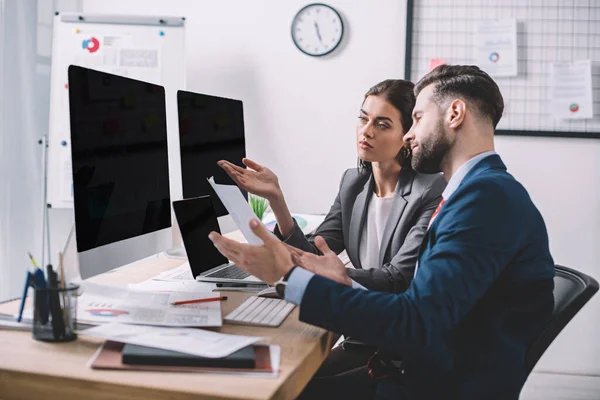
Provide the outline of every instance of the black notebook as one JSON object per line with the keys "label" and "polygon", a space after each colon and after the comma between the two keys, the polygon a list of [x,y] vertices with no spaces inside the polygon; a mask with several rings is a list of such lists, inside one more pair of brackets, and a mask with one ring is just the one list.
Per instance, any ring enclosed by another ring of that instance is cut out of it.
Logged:
{"label": "black notebook", "polygon": [[239,350],[224,358],[208,358],[172,351],[130,344],[125,344],[122,351],[122,364],[147,365],[174,366],[209,367],[222,368],[255,368],[255,350],[252,345]]}

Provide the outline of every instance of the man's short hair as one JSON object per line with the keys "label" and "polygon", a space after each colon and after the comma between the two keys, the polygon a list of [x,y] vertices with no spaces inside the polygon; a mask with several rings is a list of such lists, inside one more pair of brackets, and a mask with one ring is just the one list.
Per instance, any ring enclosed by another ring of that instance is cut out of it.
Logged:
{"label": "man's short hair", "polygon": [[440,65],[423,77],[415,86],[414,91],[416,96],[427,86],[434,83],[434,100],[439,106],[453,96],[475,104],[481,115],[490,119],[495,129],[502,116],[504,104],[502,95],[498,86],[492,78],[485,72],[476,66],[468,65]]}

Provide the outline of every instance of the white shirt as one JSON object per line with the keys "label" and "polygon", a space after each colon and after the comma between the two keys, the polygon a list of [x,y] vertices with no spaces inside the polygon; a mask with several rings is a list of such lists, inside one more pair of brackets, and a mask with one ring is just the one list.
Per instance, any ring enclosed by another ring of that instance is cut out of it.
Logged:
{"label": "white shirt", "polygon": [[359,248],[359,255],[362,268],[365,269],[378,268],[379,256],[383,234],[385,227],[390,215],[394,198],[393,193],[391,196],[381,198],[373,194],[369,202],[368,207],[366,220],[362,232]]}
{"label": "white shirt", "polygon": [[465,177],[476,164],[480,161],[489,156],[498,154],[494,151],[489,151],[480,154],[472,158],[463,164],[454,174],[448,182],[446,187],[442,194],[444,201],[447,201],[449,197],[453,194],[462,182]]}

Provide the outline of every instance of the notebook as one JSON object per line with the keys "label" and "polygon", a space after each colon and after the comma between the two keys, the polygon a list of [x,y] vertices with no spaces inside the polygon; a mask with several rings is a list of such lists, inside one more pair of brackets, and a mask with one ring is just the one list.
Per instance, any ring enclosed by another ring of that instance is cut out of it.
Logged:
{"label": "notebook", "polygon": [[126,370],[149,371],[180,372],[232,373],[245,375],[262,376],[277,376],[279,368],[279,346],[257,345],[253,346],[255,354],[255,368],[225,368],[209,367],[187,366],[178,366],[131,364],[124,364],[122,361],[122,351],[125,344],[111,341],[106,341],[98,350],[90,360],[87,365],[93,369],[108,370]]}
{"label": "notebook", "polygon": [[220,358],[207,358],[178,352],[131,344],[125,344],[122,350],[122,363],[134,365],[152,365],[175,366],[198,367],[229,368],[246,368],[251,369],[255,367],[255,350],[253,346],[249,346],[239,350],[226,357]]}

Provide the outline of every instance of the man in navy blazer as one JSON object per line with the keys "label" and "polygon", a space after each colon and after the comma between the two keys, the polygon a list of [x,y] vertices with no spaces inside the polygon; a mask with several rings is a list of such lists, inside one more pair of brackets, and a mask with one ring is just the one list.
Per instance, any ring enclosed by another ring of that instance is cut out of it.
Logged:
{"label": "man in navy blazer", "polygon": [[398,294],[365,291],[349,279],[343,266],[322,240],[316,240],[323,256],[312,255],[289,249],[253,221],[250,226],[264,241],[264,246],[250,246],[230,241],[214,233],[209,236],[221,252],[238,265],[269,283],[277,282],[287,300],[300,305],[300,320],[380,347],[368,366],[336,376],[313,379],[303,394],[307,398],[454,399],[517,399],[527,376],[525,360],[527,350],[552,315],[554,263],[549,251],[547,232],[543,219],[524,188],[507,171],[499,156],[494,152],[493,133],[503,111],[503,100],[498,87],[488,75],[477,67],[443,65],[426,75],[415,87],[417,99],[413,115],[414,125],[405,137],[413,152],[413,168],[420,172],[432,173],[442,171],[448,183],[440,206],[432,218],[421,248],[414,280],[406,292]]}

